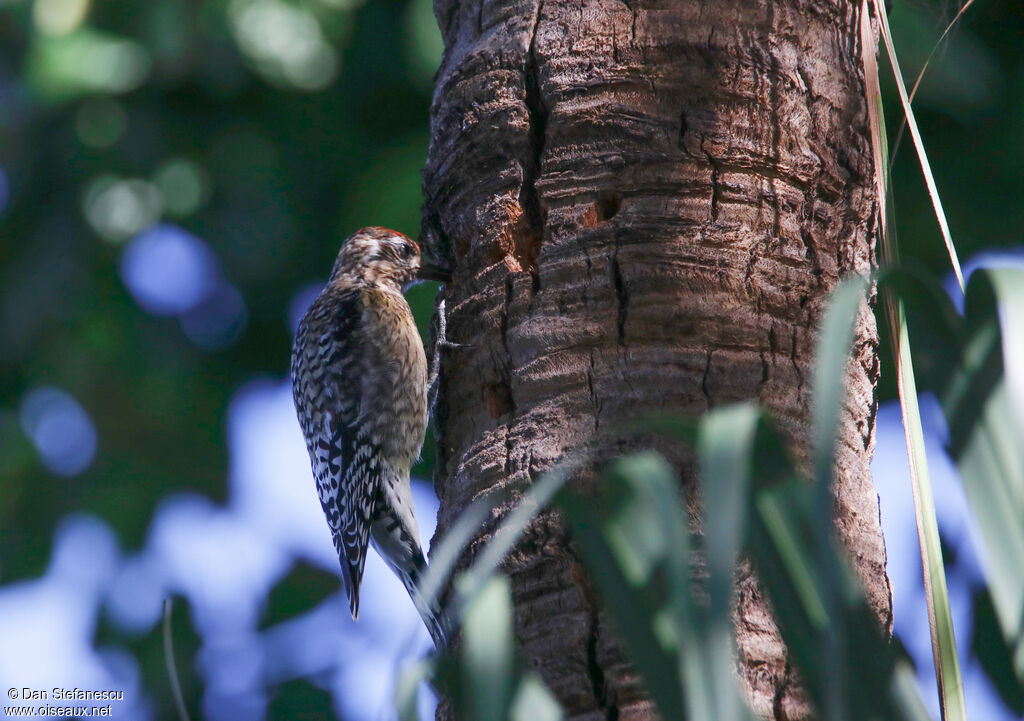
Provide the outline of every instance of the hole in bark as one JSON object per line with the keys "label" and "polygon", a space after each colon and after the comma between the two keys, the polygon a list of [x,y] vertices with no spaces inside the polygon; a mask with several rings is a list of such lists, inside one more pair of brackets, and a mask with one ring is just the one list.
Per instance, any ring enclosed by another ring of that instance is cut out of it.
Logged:
{"label": "hole in bark", "polygon": [[505,384],[492,384],[485,387],[484,392],[484,399],[486,408],[493,418],[497,419],[504,415],[512,412],[513,408],[513,403],[510,388]]}
{"label": "hole in bark", "polygon": [[542,240],[542,230],[526,223],[520,223],[516,230],[514,238],[515,245],[514,254],[524,271],[532,272],[536,270],[538,257]]}
{"label": "hole in bark", "polygon": [[602,192],[599,196],[595,206],[596,213],[598,222],[605,222],[613,217],[618,213],[622,203],[622,193],[614,192]]}

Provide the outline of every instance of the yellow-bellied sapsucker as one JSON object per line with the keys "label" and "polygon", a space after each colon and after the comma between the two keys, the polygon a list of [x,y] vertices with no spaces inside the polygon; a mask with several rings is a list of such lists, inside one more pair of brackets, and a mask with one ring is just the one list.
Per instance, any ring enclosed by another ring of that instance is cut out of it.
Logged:
{"label": "yellow-bellied sapsucker", "polygon": [[358,620],[360,584],[369,541],[407,588],[435,643],[440,649],[445,636],[439,611],[426,607],[416,585],[425,566],[410,490],[410,471],[421,450],[427,424],[428,377],[424,348],[402,289],[415,280],[420,267],[420,250],[416,243],[400,233],[372,226],[356,232],[342,245],[328,282],[299,324],[293,348],[291,374],[296,412],[304,434],[321,503],[338,552],[352,616]]}

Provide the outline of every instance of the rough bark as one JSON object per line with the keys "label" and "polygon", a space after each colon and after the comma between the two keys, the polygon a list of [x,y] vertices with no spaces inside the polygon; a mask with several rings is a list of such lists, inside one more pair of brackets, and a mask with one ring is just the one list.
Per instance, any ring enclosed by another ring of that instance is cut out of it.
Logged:
{"label": "rough bark", "polygon": [[[695,416],[714,406],[755,398],[772,411],[798,456],[807,452],[813,341],[826,296],[846,272],[868,273],[874,262],[874,196],[857,21],[858,3],[851,0],[719,0],[664,2],[633,0],[435,0],[446,49],[436,86],[425,190],[424,232],[429,256],[453,272],[446,287],[448,339],[467,346],[445,351],[438,405],[440,534],[478,494],[521,489],[571,447],[592,447],[619,454],[635,443],[615,428],[620,422],[658,412]],[[574,720],[650,718],[652,709],[623,655],[556,517],[538,520],[506,566],[513,582],[517,634],[527,655]],[[877,367],[875,322],[865,308],[858,325],[836,467],[836,525],[885,627],[890,622],[890,600],[876,496],[870,476]],[[800,718],[808,714],[755,580],[741,568],[737,593],[738,670],[753,708],[763,717]],[[685,486],[692,490],[695,470],[686,457],[676,457]]]}

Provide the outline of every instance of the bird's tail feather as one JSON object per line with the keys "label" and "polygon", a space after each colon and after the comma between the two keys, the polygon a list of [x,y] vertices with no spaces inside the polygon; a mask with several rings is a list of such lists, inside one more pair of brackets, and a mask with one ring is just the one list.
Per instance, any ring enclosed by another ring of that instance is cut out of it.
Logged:
{"label": "bird's tail feather", "polygon": [[448,646],[449,630],[446,617],[443,609],[437,601],[431,604],[423,596],[419,587],[420,579],[426,568],[426,562],[421,552],[414,557],[414,564],[411,568],[409,574],[403,573],[398,574],[418,611],[437,650],[442,651]]}
{"label": "bird's tail feather", "polygon": [[360,586],[365,560],[365,552],[353,562],[347,555],[338,540],[340,535],[335,536],[335,545],[340,557],[343,583],[348,598],[352,619],[358,621],[359,617]]}
{"label": "bird's tail feather", "polygon": [[[426,568],[426,562],[415,529],[415,523],[410,514],[402,515],[389,510],[380,516],[371,528],[371,541],[389,567],[401,581],[413,602],[438,650],[445,648],[449,637],[446,617],[438,603],[429,603],[419,589],[419,582]],[[411,497],[406,505],[411,507]]]}

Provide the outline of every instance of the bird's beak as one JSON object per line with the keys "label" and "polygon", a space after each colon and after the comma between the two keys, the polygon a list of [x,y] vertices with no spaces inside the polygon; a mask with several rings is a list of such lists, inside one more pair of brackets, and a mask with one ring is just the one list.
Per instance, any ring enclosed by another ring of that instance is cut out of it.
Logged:
{"label": "bird's beak", "polygon": [[[417,278],[423,280],[437,281],[443,283],[450,282],[452,275],[451,269],[434,263],[429,257],[427,249],[437,247],[439,240],[437,231],[432,223],[424,223],[419,241],[419,245],[422,250],[420,267]],[[446,240],[442,248],[447,246]]]}
{"label": "bird's beak", "polygon": [[422,258],[420,268],[416,278],[423,280],[429,280],[441,282],[448,282],[451,278],[451,271],[433,263],[425,258]]}

